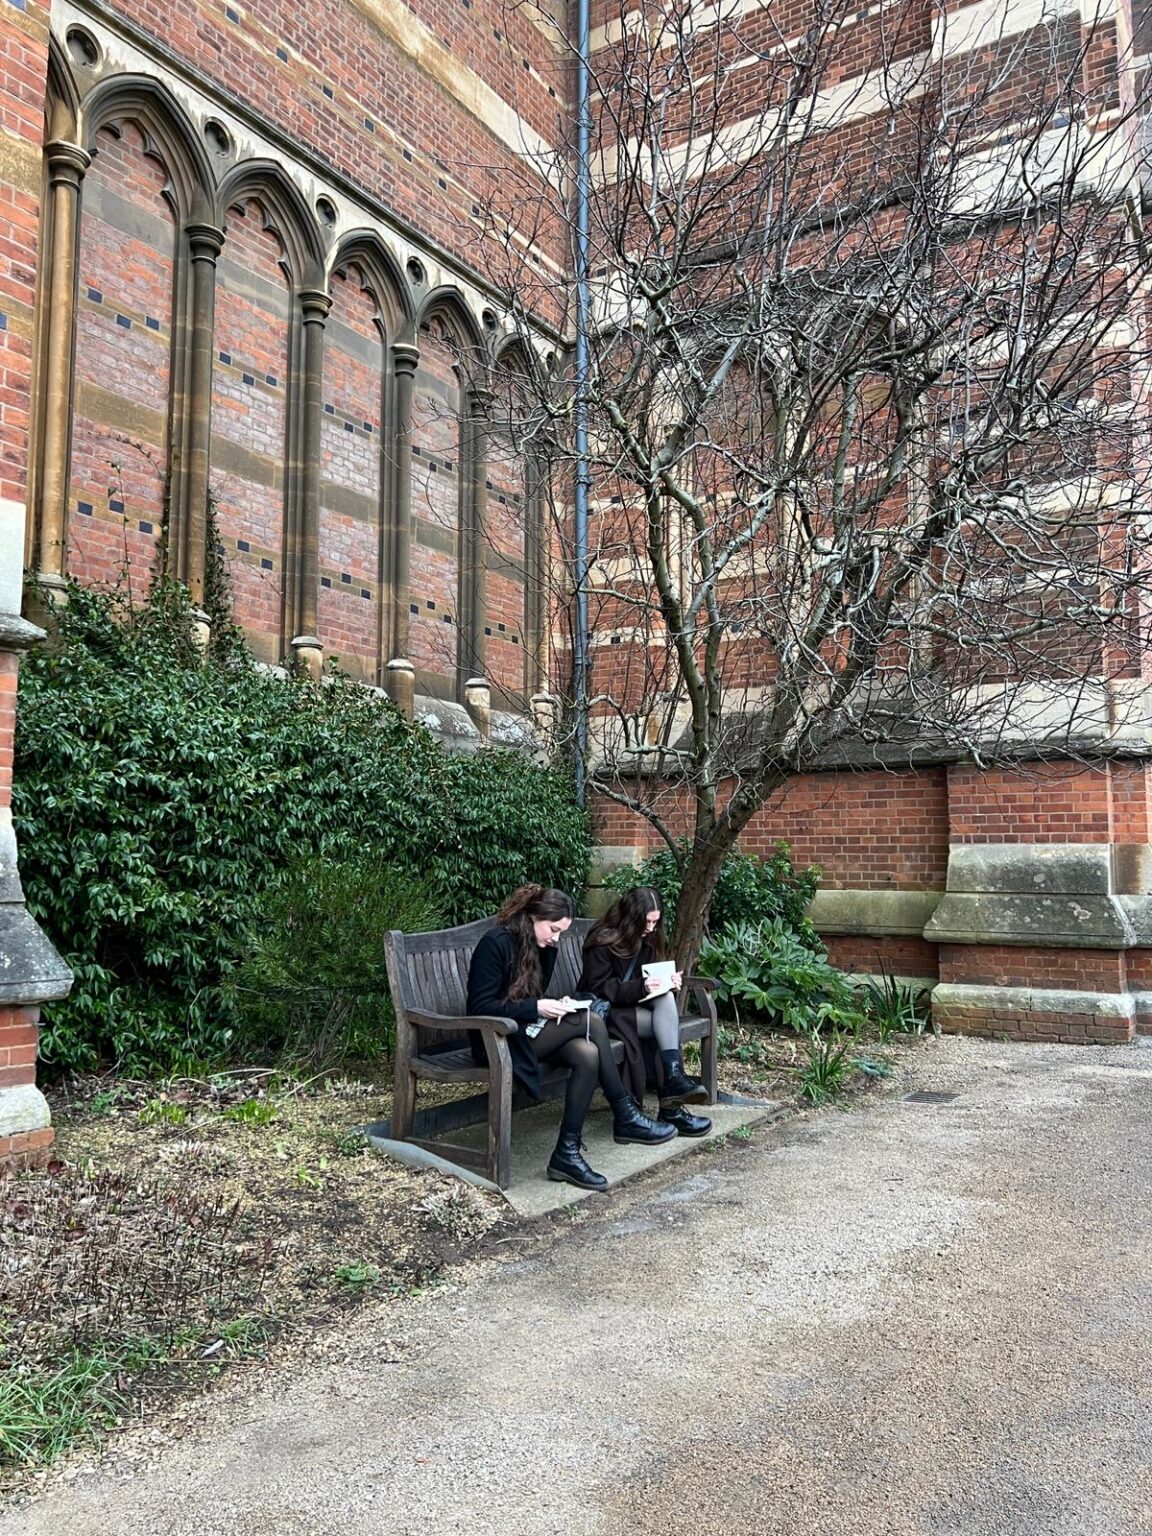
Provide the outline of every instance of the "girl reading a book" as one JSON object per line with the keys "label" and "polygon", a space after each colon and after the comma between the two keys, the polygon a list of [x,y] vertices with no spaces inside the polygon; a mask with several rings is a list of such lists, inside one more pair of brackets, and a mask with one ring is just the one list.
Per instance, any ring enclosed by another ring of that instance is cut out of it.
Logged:
{"label": "girl reading a book", "polygon": [[[467,993],[468,1015],[511,1018],[520,1028],[507,1038],[515,1075],[534,1097],[542,1097],[541,1061],[555,1060],[569,1069],[560,1135],[547,1167],[548,1178],[592,1190],[604,1190],[608,1180],[592,1170],[582,1155],[581,1133],[596,1086],[600,1086],[612,1110],[614,1139],[621,1143],[660,1143],[675,1135],[675,1128],[649,1119],[628,1094],[615,1063],[605,1023],[598,1015],[571,998],[557,999],[545,996],[554,971],[559,940],[571,925],[573,913],[570,898],[562,892],[528,884],[513,892],[497,913],[497,925],[479,940],[470,963]],[[484,1062],[482,1039],[472,1036],[477,1061]]]}
{"label": "girl reading a book", "polygon": [[632,1097],[642,1103],[648,1073],[643,1042],[653,1040],[660,1066],[659,1121],[672,1127],[680,1136],[703,1136],[712,1126],[707,1118],[690,1113],[684,1106],[707,1100],[707,1089],[684,1073],[680,1050],[678,992],[683,980],[667,956],[662,899],[655,889],[639,887],[627,891],[591,929],[585,941],[580,989],[608,1001],[608,1033],[623,1043],[625,1051],[622,1078]]}

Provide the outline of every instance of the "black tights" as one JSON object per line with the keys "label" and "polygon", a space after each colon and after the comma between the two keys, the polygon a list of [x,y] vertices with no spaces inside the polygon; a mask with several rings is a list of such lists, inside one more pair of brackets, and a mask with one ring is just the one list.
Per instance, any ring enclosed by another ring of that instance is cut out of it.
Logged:
{"label": "black tights", "polygon": [[550,1021],[532,1043],[538,1057],[542,1060],[556,1058],[570,1069],[561,1126],[563,1132],[580,1135],[597,1083],[601,1088],[612,1106],[627,1095],[613,1056],[606,1023],[593,1013],[589,1026],[582,1012],[577,1021],[572,1019]]}

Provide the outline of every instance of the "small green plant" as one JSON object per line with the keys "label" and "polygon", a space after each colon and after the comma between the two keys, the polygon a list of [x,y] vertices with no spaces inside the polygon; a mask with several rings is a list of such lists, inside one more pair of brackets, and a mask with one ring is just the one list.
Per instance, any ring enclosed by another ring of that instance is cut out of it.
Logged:
{"label": "small green plant", "polygon": [[848,1041],[838,1034],[833,1033],[825,1035],[813,1033],[808,1042],[805,1062],[798,1070],[798,1093],[813,1106],[825,1104],[842,1093],[848,1064]]}
{"label": "small green plant", "polygon": [[867,1077],[877,1080],[886,1079],[892,1075],[892,1067],[889,1062],[869,1056],[854,1056],[851,1060],[851,1066]]}
{"label": "small green plant", "polygon": [[337,1283],[352,1292],[359,1293],[376,1286],[380,1280],[381,1272],[377,1266],[365,1263],[352,1263],[337,1267],[333,1275]]}
{"label": "small green plant", "polygon": [[250,1098],[228,1106],[224,1109],[222,1117],[227,1120],[255,1126],[267,1126],[276,1118],[277,1110],[275,1104],[265,1098]]}
{"label": "small green plant", "polygon": [[921,1035],[931,1028],[931,1011],[927,992],[902,982],[883,971],[879,980],[869,980],[863,987],[861,997],[867,1018],[882,1043],[897,1033]]}
{"label": "small green plant", "polygon": [[336,1156],[344,1158],[354,1158],[364,1155],[368,1150],[368,1142],[363,1132],[353,1127],[347,1127],[323,1132],[320,1139],[323,1143],[331,1148]]}
{"label": "small green plant", "polygon": [[176,1127],[187,1125],[191,1118],[191,1111],[187,1105],[159,1098],[150,1100],[141,1108],[138,1118],[141,1125],[165,1125]]}
{"label": "small green plant", "polygon": [[752,1129],[748,1126],[738,1126],[733,1129],[730,1134],[733,1140],[744,1143],[749,1142],[752,1138]]}

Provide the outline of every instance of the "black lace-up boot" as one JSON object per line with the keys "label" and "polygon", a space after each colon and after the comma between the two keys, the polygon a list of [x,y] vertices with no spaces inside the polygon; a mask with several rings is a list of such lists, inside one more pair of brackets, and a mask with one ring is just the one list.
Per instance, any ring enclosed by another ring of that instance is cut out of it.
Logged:
{"label": "black lace-up boot", "polygon": [[660,1108],[658,1117],[659,1121],[673,1126],[679,1136],[690,1138],[703,1137],[711,1128],[712,1124],[711,1120],[703,1116],[694,1115],[681,1105]]}
{"label": "black lace-up boot", "polygon": [[675,1127],[662,1125],[646,1116],[634,1100],[627,1095],[612,1105],[614,1141],[621,1144],[660,1144],[670,1139],[676,1134]]}
{"label": "black lace-up boot", "polygon": [[663,1069],[663,1083],[658,1092],[661,1110],[687,1103],[702,1103],[707,1101],[708,1093],[703,1084],[685,1074],[679,1052],[668,1051],[660,1053]]}
{"label": "black lace-up boot", "polygon": [[566,1182],[583,1189],[600,1192],[607,1188],[607,1179],[592,1169],[582,1155],[583,1145],[578,1134],[562,1130],[546,1170],[548,1179],[557,1182]]}

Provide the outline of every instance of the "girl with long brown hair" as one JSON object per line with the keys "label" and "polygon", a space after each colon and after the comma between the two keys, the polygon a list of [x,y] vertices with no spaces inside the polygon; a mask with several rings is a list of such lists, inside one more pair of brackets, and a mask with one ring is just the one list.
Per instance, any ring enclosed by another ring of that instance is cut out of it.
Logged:
{"label": "girl with long brown hair", "polygon": [[[555,1059],[569,1068],[560,1136],[547,1166],[547,1177],[586,1189],[604,1190],[608,1180],[591,1169],[582,1155],[581,1132],[598,1083],[613,1111],[613,1138],[620,1143],[660,1143],[675,1134],[674,1128],[649,1120],[627,1093],[616,1066],[605,1022],[585,1008],[574,1012],[569,1002],[545,996],[554,971],[559,938],[571,926],[573,907],[565,892],[529,884],[513,892],[497,913],[498,924],[481,938],[471,958],[466,1005],[471,1017],[491,1016],[513,1020],[519,1028],[507,1038],[515,1075],[537,1099],[542,1095],[540,1061]],[[483,1048],[474,1036],[474,1050],[481,1061]]]}
{"label": "girl with long brown hair", "polygon": [[645,978],[644,967],[667,958],[667,946],[663,923],[663,903],[657,890],[639,886],[624,893],[586,936],[580,989],[608,1001],[608,1032],[625,1046],[623,1077],[633,1099],[642,1102],[648,1076],[642,1041],[653,1040],[660,1064],[659,1121],[670,1125],[681,1137],[703,1136],[712,1126],[707,1118],[690,1113],[684,1105],[706,1101],[707,1089],[684,1073],[680,1050],[678,994],[683,978],[674,971],[670,985]]}

